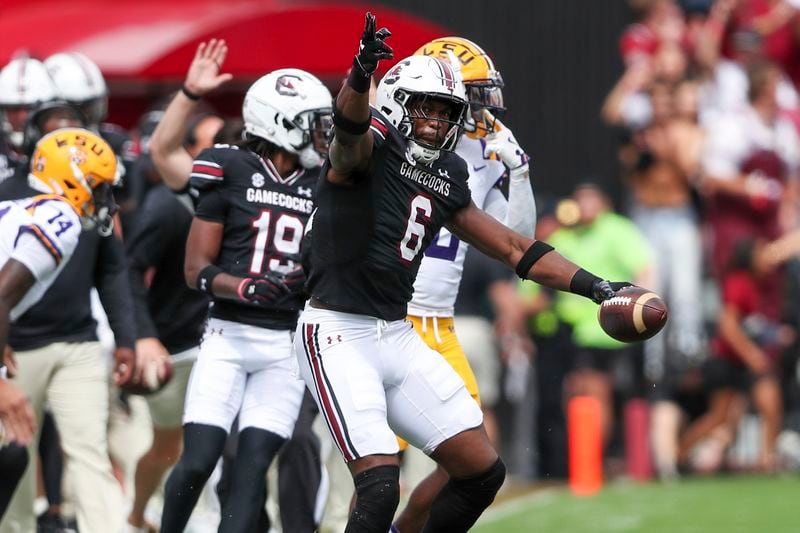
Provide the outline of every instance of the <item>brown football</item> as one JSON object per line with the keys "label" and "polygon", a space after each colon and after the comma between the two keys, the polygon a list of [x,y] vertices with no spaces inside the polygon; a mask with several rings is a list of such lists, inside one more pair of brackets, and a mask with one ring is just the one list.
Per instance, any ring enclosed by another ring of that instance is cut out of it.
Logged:
{"label": "brown football", "polygon": [[647,289],[635,286],[619,289],[614,297],[601,303],[598,312],[598,320],[603,330],[611,337],[623,342],[633,342],[645,340],[657,334],[663,327],[667,321],[668,313],[665,303],[657,294]]}

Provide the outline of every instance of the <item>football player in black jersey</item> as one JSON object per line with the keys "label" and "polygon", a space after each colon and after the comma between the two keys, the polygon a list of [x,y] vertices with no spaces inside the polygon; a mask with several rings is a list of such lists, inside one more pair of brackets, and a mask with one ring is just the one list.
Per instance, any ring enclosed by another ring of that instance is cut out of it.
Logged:
{"label": "football player in black jersey", "polygon": [[301,373],[314,394],[331,433],[353,474],[357,497],[346,532],[388,532],[399,497],[398,444],[395,433],[427,453],[447,471],[451,479],[434,501],[424,532],[466,532],[493,500],[505,477],[505,467],[483,431],[481,411],[456,373],[440,355],[428,347],[404,318],[422,253],[443,224],[461,239],[515,269],[520,276],[554,288],[580,294],[599,302],[614,295],[614,286],[571,263],[546,244],[514,233],[471,203],[465,162],[453,153],[468,108],[463,84],[447,62],[419,55],[399,61],[378,85],[376,108],[371,110],[368,101],[369,82],[380,60],[393,57],[386,28],[375,32],[375,18],[369,14],[349,79],[335,100],[333,142],[318,187],[309,279],[310,300],[298,322],[295,345]]}
{"label": "football player in black jersey", "polygon": [[[223,506],[220,531],[252,532],[266,490],[265,473],[282,443],[292,434],[303,394],[303,383],[296,376],[291,337],[304,296],[299,266],[300,246],[306,223],[314,207],[313,193],[321,159],[327,151],[327,133],[330,123],[330,92],[315,76],[297,69],[280,69],[260,78],[248,91],[243,105],[246,139],[238,146],[218,145],[199,154],[192,167],[191,183],[198,193],[197,208],[187,242],[185,270],[187,284],[210,295],[214,302],[186,397],[184,416],[184,453],[167,481],[161,532],[182,532],[201,490],[219,458],[234,418],[238,415],[240,432],[231,490]],[[189,87],[182,89],[188,98],[195,96]]]}

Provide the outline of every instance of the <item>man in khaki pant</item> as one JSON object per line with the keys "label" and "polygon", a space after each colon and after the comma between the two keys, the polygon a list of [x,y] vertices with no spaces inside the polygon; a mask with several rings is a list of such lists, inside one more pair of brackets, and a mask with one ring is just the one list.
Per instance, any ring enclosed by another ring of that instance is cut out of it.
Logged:
{"label": "man in khaki pant", "polygon": [[[61,445],[66,458],[64,475],[70,482],[80,530],[90,532],[115,531],[114,526],[121,525],[123,516],[122,495],[120,487],[112,473],[107,444],[108,392],[106,365],[98,341],[73,343],[57,342],[38,349],[17,353],[18,373],[15,379],[18,386],[28,394],[40,421],[46,399],[55,418],[61,439]],[[29,468],[16,493],[6,517],[0,526],[2,532],[29,532],[35,530],[33,511],[35,468]],[[31,457],[36,457],[37,445],[32,445],[29,451]]]}
{"label": "man in khaki pant", "polygon": [[[31,400],[39,421],[42,415],[43,403],[47,401],[54,415],[65,457],[66,492],[72,496],[81,533],[113,533],[121,528],[124,517],[121,488],[113,476],[107,451],[108,389],[108,371],[96,335],[96,323],[91,313],[90,290],[96,285],[115,337],[116,382],[120,383],[130,379],[134,357],[133,313],[123,246],[119,238],[112,234],[109,216],[108,224],[98,225],[104,236],[95,231],[82,231],[72,257],[40,300],[12,324],[7,344],[15,350],[18,369],[15,382]],[[30,533],[37,530],[33,508],[35,493],[35,471],[38,435],[29,449],[31,460],[0,525],[0,533]],[[0,199],[24,198],[41,193],[28,187],[27,170],[18,173],[0,185]]]}

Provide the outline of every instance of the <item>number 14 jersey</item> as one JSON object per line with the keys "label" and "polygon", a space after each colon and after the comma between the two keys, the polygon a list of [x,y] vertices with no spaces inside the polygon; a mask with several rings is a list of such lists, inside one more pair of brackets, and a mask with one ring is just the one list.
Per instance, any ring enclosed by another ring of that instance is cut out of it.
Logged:
{"label": "number 14 jersey", "polygon": [[[419,163],[411,157],[406,139],[374,109],[370,129],[374,140],[373,151],[367,172],[351,186],[341,186],[330,183],[324,177],[319,181],[311,251],[311,270],[309,282],[312,297],[327,308],[390,320],[404,319],[422,254],[442,226],[459,210],[471,202],[466,163],[454,153],[442,151],[439,158],[430,165]],[[329,161],[323,168],[323,177],[329,168]]]}

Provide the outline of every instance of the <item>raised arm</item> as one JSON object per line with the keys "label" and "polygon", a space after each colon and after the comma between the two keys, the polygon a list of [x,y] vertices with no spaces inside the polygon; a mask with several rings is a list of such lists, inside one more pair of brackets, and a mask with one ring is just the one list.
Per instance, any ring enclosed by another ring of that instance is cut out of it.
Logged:
{"label": "raised arm", "polygon": [[544,242],[525,237],[509,229],[472,204],[457,212],[449,222],[448,229],[461,239],[476,247],[482,252],[506,264],[522,278],[532,280],[549,287],[581,295],[598,302],[614,297],[614,290],[631,283],[624,282],[610,283],[592,274],[565,258]]}
{"label": "raised arm", "polygon": [[376,21],[374,15],[367,13],[365,20],[365,28],[360,41],[359,51],[355,58],[346,82],[336,97],[333,117],[334,133],[329,155],[331,164],[326,178],[331,182],[342,185],[352,183],[352,174],[366,170],[373,149],[373,138],[369,131],[370,122],[369,93],[371,79],[381,59],[389,59],[393,57],[392,49],[383,41],[392,34],[385,28],[375,31]]}
{"label": "raised arm", "polygon": [[193,159],[183,145],[191,118],[195,112],[200,98],[232,79],[231,73],[219,74],[228,50],[224,40],[213,39],[207,43],[200,43],[186,76],[182,89],[174,96],[150,139],[149,149],[154,163],[167,186],[176,191],[181,191],[187,186],[191,172]]}

